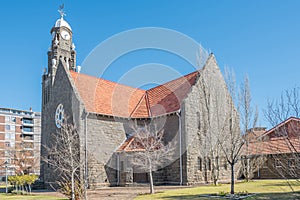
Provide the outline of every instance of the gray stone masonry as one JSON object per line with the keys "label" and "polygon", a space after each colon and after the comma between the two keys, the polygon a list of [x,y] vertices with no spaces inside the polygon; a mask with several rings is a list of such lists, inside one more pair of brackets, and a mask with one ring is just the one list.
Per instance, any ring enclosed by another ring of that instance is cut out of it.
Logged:
{"label": "gray stone masonry", "polygon": [[[216,146],[216,142],[218,138],[227,137],[220,130],[220,121],[224,120],[229,108],[227,102],[231,101],[225,82],[215,60],[213,54],[208,60],[205,67],[200,71],[200,75],[196,83],[191,89],[187,97],[181,106],[181,110],[170,115],[152,119],[152,123],[163,124],[163,129],[165,133],[165,142],[175,141],[176,148],[175,148],[172,160],[168,165],[154,173],[154,182],[157,184],[195,184],[213,181],[211,175],[211,171],[207,165],[207,157],[212,163],[217,155],[219,158],[220,180],[225,181],[230,179],[230,172],[229,167],[224,160],[224,156],[220,150]],[[88,113],[87,120],[84,106],[77,92],[68,70],[65,65],[64,61],[60,61],[58,67],[54,83],[51,89],[51,97],[49,102],[43,106],[42,117],[42,145],[48,145],[51,134],[55,134],[58,130],[55,125],[54,117],[56,108],[60,103],[64,105],[65,114],[68,116],[68,122],[74,123],[78,130],[80,137],[81,157],[84,164],[85,158],[85,143],[87,143],[88,165],[88,183],[91,188],[102,186],[115,185],[127,185],[134,184],[134,167],[130,166],[125,166],[121,169],[121,162],[126,165],[127,159],[127,155],[125,154],[119,157],[115,153],[118,148],[132,132],[130,126],[134,119],[116,118],[92,113]],[[59,176],[55,175],[53,169],[46,164],[42,162],[41,175],[42,180],[47,184],[55,182]],[[210,103],[209,108],[210,112],[211,124],[210,129],[207,129],[207,118],[208,114],[205,104],[203,85],[204,80],[210,94]],[[214,149],[219,152],[213,157],[208,153],[210,148]],[[150,119],[138,119],[139,123],[142,124]],[[47,156],[45,152],[42,147],[42,156]],[[83,178],[85,169],[80,169]],[[180,135],[181,137],[181,155],[180,154]],[[179,129],[181,123],[181,131]]]}

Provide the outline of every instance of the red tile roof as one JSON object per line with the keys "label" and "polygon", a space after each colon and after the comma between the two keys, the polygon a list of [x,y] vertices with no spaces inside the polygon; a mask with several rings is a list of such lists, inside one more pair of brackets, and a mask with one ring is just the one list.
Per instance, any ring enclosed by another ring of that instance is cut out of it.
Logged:
{"label": "red tile roof", "polygon": [[[299,138],[294,138],[280,137],[278,138],[274,138],[270,140],[266,141],[257,142],[249,143],[249,151],[250,155],[259,155],[278,154],[291,153],[300,152],[300,142]],[[245,153],[245,148],[243,153],[244,155]]]}
{"label": "red tile roof", "polygon": [[99,78],[77,73],[73,71],[70,71],[73,80],[76,88],[88,112],[96,113],[121,117],[142,118],[147,118],[174,112],[180,109],[181,104],[186,97],[192,85],[194,85],[200,72],[197,71],[146,91],[141,89],[131,87]]}
{"label": "red tile roof", "polygon": [[[256,140],[252,140],[249,144],[249,151],[250,155],[257,155],[276,154],[291,153],[300,152],[300,118],[291,117],[284,121],[262,134],[257,137]],[[246,146],[244,146],[242,154],[246,155]]]}
{"label": "red tile roof", "polygon": [[135,138],[134,137],[130,137],[128,138],[127,138],[123,144],[117,149],[117,152],[123,152],[121,151],[130,152],[134,152],[145,151],[145,149],[140,146],[139,148],[139,146],[136,142]]}
{"label": "red tile roof", "polygon": [[[282,127],[286,129],[287,132],[290,132],[290,134],[293,132],[299,132],[300,135],[300,118],[295,117],[291,117],[287,119],[277,125],[264,133],[261,137],[271,136],[272,135],[276,134],[275,132],[282,128]],[[288,128],[291,123],[293,127],[294,126],[294,130],[288,130]],[[295,130],[296,127],[297,130]]]}
{"label": "red tile roof", "polygon": [[181,105],[183,101],[187,96],[189,92],[192,85],[194,85],[197,79],[199,73],[200,72],[196,71],[194,72],[164,84],[151,89],[147,91],[149,101],[150,109],[152,116],[163,115],[161,114],[170,113],[179,110]]}

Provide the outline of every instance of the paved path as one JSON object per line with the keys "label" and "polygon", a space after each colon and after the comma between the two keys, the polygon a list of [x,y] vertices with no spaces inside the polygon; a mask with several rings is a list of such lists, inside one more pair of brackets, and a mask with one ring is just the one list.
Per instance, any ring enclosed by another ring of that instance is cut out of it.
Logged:
{"label": "paved path", "polygon": [[[101,199],[108,200],[128,200],[133,199],[139,194],[144,194],[149,193],[149,188],[147,187],[106,187],[108,188],[104,188],[96,190],[89,190],[88,193],[88,200],[103,200]],[[41,190],[39,191],[34,191],[33,194],[52,196],[60,197],[64,197],[64,196],[57,192],[53,192]],[[178,187],[180,186],[156,186],[155,189],[156,192],[181,188],[185,188],[187,186]]]}

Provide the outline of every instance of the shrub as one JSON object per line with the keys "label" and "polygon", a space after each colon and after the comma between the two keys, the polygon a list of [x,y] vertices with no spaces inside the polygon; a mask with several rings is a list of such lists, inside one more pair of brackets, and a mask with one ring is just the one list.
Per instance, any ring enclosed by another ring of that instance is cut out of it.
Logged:
{"label": "shrub", "polygon": [[29,194],[25,191],[19,190],[15,190],[11,191],[12,194],[19,195],[25,195]]}
{"label": "shrub", "polygon": [[225,196],[230,193],[223,191],[221,191],[217,194],[220,196]]}
{"label": "shrub", "polygon": [[[9,183],[15,187],[15,192],[21,191],[21,193],[24,193],[24,187],[26,188],[26,192],[29,192],[31,193],[31,185],[37,180],[38,176],[36,175],[17,175],[13,176],[9,176],[8,179]],[[28,186],[29,191],[27,189]]]}
{"label": "shrub", "polygon": [[[71,199],[72,196],[71,181],[70,181],[66,178],[62,178],[61,180],[57,182],[59,186],[59,192],[65,195]],[[75,199],[78,200],[82,198],[83,197],[84,189],[82,184],[77,180],[75,180],[74,183],[75,194]]]}

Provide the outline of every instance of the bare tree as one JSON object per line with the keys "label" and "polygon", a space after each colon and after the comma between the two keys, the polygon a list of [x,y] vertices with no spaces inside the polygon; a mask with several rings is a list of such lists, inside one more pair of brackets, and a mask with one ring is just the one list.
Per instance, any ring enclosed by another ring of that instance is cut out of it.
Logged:
{"label": "bare tree", "polygon": [[132,161],[133,166],[138,167],[144,170],[149,174],[150,188],[150,193],[153,194],[155,193],[154,189],[153,176],[152,172],[157,170],[171,159],[174,152],[174,143],[170,142],[167,145],[164,140],[164,131],[151,128],[150,125],[146,125],[142,126],[137,126],[133,127],[134,133],[132,137],[134,137],[134,141],[132,143],[132,147],[134,150]]}
{"label": "bare tree", "polygon": [[212,78],[208,75],[206,76],[204,75],[200,77],[200,92],[202,92],[201,104],[203,112],[202,113],[201,124],[203,124],[202,129],[199,129],[198,132],[199,141],[202,141],[202,145],[200,149],[200,153],[204,156],[205,160],[204,167],[204,178],[207,183],[208,179],[207,174],[208,169],[211,169],[211,178],[214,185],[218,185],[219,175],[219,164],[221,156],[221,149],[218,140],[222,137],[221,132],[221,121],[223,120],[222,115],[222,110],[224,110],[222,101],[222,97],[219,96],[223,94],[220,90],[216,89]]}
{"label": "bare tree", "polygon": [[275,126],[285,120],[292,116],[300,118],[300,87],[295,87],[289,90],[285,90],[283,93],[282,91],[280,98],[277,100],[269,100],[268,99],[267,108],[264,112],[266,118],[270,125]]}
{"label": "bare tree", "polygon": [[35,159],[34,156],[35,151],[31,150],[30,151],[28,150],[23,149],[21,150],[17,150],[13,151],[13,160],[15,167],[15,173],[20,175],[29,174],[36,171],[34,170],[37,169],[39,165],[39,160]]}
{"label": "bare tree", "polygon": [[[283,140],[282,144],[287,148],[284,151],[277,147],[270,147],[275,153],[271,155],[276,164],[275,171],[283,178],[300,178],[300,151],[299,147],[300,133],[300,119],[299,121],[300,113],[300,87],[295,87],[291,89],[283,92],[278,100],[268,100],[267,109],[263,111],[267,120],[274,128],[275,137],[279,137]],[[294,120],[287,124],[281,124],[285,121],[291,117],[295,117]]]}
{"label": "bare tree", "polygon": [[233,71],[226,69],[225,74],[225,78],[227,85],[229,93],[226,99],[226,105],[229,105],[229,108],[226,113],[226,117],[223,126],[222,131],[222,135],[225,135],[222,142],[220,139],[218,140],[227,161],[231,167],[231,189],[230,193],[234,195],[235,168],[234,168],[240,157],[241,150],[244,144],[244,141],[240,133],[240,125],[238,113],[235,107],[234,103],[236,99],[236,88],[235,77]]}
{"label": "bare tree", "polygon": [[240,134],[239,123],[238,116],[234,113],[236,112],[233,105],[232,106],[232,110],[228,113],[227,120],[226,120],[224,125],[223,134],[227,136],[225,138],[223,141],[219,140],[219,144],[220,144],[224,154],[227,161],[231,167],[231,189],[230,193],[234,195],[235,168],[234,170],[234,168],[240,157],[241,150],[244,144],[244,141]]}
{"label": "bare tree", "polygon": [[250,151],[249,149],[249,145],[251,137],[249,137],[246,135],[248,131],[252,128],[256,127],[256,126],[258,119],[258,110],[257,105],[254,115],[253,114],[253,108],[251,104],[252,99],[249,80],[248,75],[245,75],[244,79],[239,89],[240,89],[238,94],[239,100],[239,109],[241,125],[242,126],[241,130],[245,140],[245,146],[243,154],[242,164],[243,168],[242,167],[242,172],[246,180],[248,181],[252,178],[253,178],[254,173],[262,163],[264,159],[261,157],[257,155],[258,156],[252,156]]}
{"label": "bare tree", "polygon": [[80,171],[84,166],[83,159],[80,159],[80,154],[79,135],[75,126],[71,124],[64,123],[58,132],[53,134],[52,135],[51,141],[49,146],[44,146],[47,153],[47,157],[42,158],[47,164],[51,166],[58,177],[57,182],[61,192],[69,197],[73,200],[81,198],[83,194],[84,190],[84,185]]}
{"label": "bare tree", "polygon": [[245,75],[244,80],[241,85],[240,88],[238,96],[239,98],[239,109],[240,117],[242,128],[242,133],[244,134],[246,133],[248,129],[255,127],[257,124],[259,112],[258,114],[258,109],[257,105],[254,114],[253,112],[253,108],[251,104],[252,100],[252,97],[250,88],[250,84],[248,75]]}

